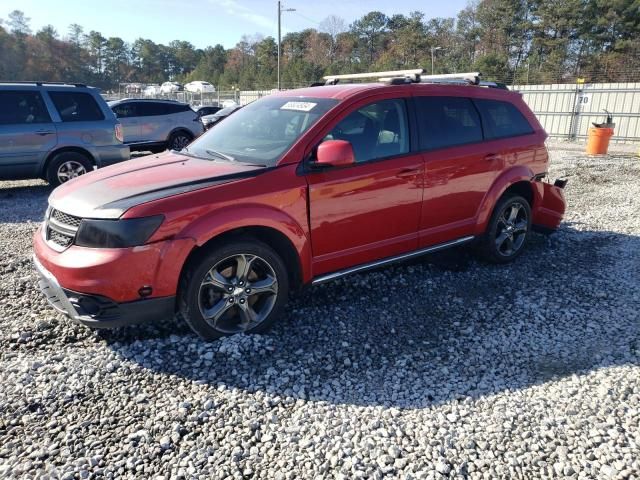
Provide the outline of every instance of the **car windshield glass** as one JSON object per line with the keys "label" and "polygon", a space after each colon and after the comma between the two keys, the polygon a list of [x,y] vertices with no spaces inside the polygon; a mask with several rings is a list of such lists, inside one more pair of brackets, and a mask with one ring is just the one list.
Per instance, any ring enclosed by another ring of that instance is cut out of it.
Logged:
{"label": "car windshield glass", "polygon": [[[242,108],[212,128],[205,134],[189,145],[189,153],[198,157],[219,159],[225,156],[241,162],[274,166],[294,142],[331,108],[337,104],[337,100],[302,97],[279,97],[273,96],[260,99]],[[207,152],[218,152],[218,156]]]}

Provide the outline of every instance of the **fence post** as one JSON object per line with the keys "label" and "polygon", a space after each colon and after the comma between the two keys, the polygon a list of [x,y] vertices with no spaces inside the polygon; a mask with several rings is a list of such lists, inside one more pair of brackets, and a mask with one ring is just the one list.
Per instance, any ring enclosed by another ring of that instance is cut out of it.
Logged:
{"label": "fence post", "polygon": [[575,140],[577,137],[577,132],[579,124],[580,114],[582,110],[583,102],[585,98],[584,87],[584,78],[578,78],[576,81],[576,87],[574,96],[573,109],[573,113],[570,121],[568,138],[571,140]]}

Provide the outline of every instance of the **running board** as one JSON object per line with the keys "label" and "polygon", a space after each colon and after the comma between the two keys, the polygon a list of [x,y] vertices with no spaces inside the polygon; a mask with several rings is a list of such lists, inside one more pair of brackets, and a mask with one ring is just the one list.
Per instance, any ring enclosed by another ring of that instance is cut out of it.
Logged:
{"label": "running board", "polygon": [[312,281],[312,285],[318,285],[350,274],[372,269],[403,260],[442,250],[472,241],[476,237],[472,236],[468,236],[459,239],[447,242],[422,249],[411,252],[364,264],[317,277]]}

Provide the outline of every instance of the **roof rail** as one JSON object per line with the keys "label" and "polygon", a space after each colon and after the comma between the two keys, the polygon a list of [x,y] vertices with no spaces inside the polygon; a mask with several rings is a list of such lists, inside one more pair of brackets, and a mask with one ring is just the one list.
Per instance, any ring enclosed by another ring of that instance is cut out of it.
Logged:
{"label": "roof rail", "polygon": [[48,85],[65,85],[77,87],[87,87],[87,84],[77,83],[59,82],[37,81],[4,81],[0,83],[1,84],[26,84],[39,86]]}
{"label": "roof rail", "polygon": [[481,72],[470,72],[468,73],[443,74],[437,75],[424,75],[419,78],[419,83],[445,83],[449,82],[456,83],[463,83],[475,85],[480,85]]}
{"label": "roof rail", "polygon": [[407,78],[417,81],[424,72],[424,69],[414,69],[410,70],[399,70],[393,71],[373,72],[353,74],[335,75],[323,76],[326,85],[336,84],[341,80],[371,79],[372,78],[379,79],[384,77]]}
{"label": "roof rail", "polygon": [[[325,81],[324,85],[334,85],[343,80],[350,80],[373,79],[382,82],[397,85],[411,83],[427,83],[482,86],[492,88],[507,89],[506,85],[501,83],[482,81],[480,72],[457,73],[453,74],[425,75],[425,69],[412,69],[408,70],[402,70],[339,75],[330,75],[323,77]],[[321,85],[321,83],[313,83],[312,86]]]}

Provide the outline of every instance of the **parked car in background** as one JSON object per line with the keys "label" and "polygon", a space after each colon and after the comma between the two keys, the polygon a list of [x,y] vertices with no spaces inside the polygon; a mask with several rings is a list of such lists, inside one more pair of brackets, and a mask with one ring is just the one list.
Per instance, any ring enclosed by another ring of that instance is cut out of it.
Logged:
{"label": "parked car in background", "polygon": [[185,90],[194,93],[213,93],[216,91],[214,86],[208,82],[202,81],[192,81],[192,82],[185,84],[184,87]]}
{"label": "parked car in background", "polygon": [[224,108],[213,114],[209,115],[203,115],[200,119],[205,129],[207,130],[241,108],[238,104],[233,106]]}
{"label": "parked car in background", "polygon": [[168,94],[176,92],[181,91],[183,90],[183,86],[180,83],[171,81],[168,81],[163,83],[160,87],[160,93],[164,94]]}
{"label": "parked car in background", "polygon": [[125,93],[142,93],[144,89],[145,88],[143,84],[137,83],[128,83],[130,84],[125,84],[123,89]]}
{"label": "parked car in background", "polygon": [[122,124],[124,135],[124,143],[128,145],[132,151],[145,151],[158,152],[168,149],[179,151],[187,145],[196,137],[203,132],[203,127],[197,115],[188,104],[183,103],[172,100],[126,99],[109,102],[109,106]]}
{"label": "parked car in background", "polygon": [[33,82],[7,83],[1,82],[0,87],[0,179],[42,178],[55,186],[97,168],[127,160],[130,156],[129,147],[123,144],[123,128],[96,89],[79,84],[60,84]]}
{"label": "parked car in background", "polygon": [[160,94],[161,92],[161,88],[159,85],[155,84],[150,84],[152,85],[148,85],[144,88],[142,93],[146,96],[150,97],[154,97]]}
{"label": "parked car in background", "polygon": [[262,98],[246,106],[180,152],[168,152],[156,158],[143,158],[85,176],[52,192],[45,221],[34,236],[34,251],[42,288],[51,303],[78,322],[95,327],[114,327],[142,321],[155,321],[178,314],[205,340],[242,332],[264,332],[284,310],[290,291],[443,249],[474,243],[485,260],[500,264],[514,261],[524,250],[532,228],[549,233],[559,226],[565,210],[564,181],[545,182],[549,166],[545,132],[519,93],[493,87],[424,83],[410,71],[414,81],[405,76],[378,83],[321,86],[282,92]]}
{"label": "parked car in background", "polygon": [[204,106],[194,107],[194,110],[198,116],[198,117],[202,117],[206,115],[211,115],[216,113],[222,109],[223,107],[216,105],[208,105]]}

